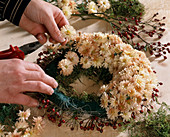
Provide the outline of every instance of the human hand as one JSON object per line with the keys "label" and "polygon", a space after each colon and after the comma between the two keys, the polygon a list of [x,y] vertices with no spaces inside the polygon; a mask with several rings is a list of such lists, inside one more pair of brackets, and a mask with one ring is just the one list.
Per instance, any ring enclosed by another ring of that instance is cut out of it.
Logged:
{"label": "human hand", "polygon": [[44,71],[36,64],[17,59],[9,59],[7,60],[0,60],[0,103],[5,103],[20,104],[28,106],[36,106],[38,105],[38,101],[34,99],[27,95],[23,94],[23,92],[39,92],[47,94],[52,95],[53,91],[53,88],[57,88],[58,84],[54,79],[44,73]]}
{"label": "human hand", "polygon": [[60,28],[65,25],[67,25],[69,24],[66,18],[61,10],[55,6],[42,0],[31,0],[27,7],[26,8],[23,15],[22,16],[20,21],[19,26],[35,36],[39,41],[42,45],[43,44],[47,41],[47,38],[45,34],[47,32],[50,36],[49,41],[53,43],[59,42],[65,45],[66,41],[62,36],[60,32]]}

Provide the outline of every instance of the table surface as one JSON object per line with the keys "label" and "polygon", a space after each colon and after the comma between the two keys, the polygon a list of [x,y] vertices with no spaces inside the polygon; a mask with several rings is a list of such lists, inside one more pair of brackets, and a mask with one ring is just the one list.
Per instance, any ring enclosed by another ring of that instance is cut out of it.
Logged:
{"label": "table surface", "polygon": [[[26,43],[32,42],[37,40],[34,37],[28,33],[20,28],[15,26],[7,21],[2,21],[4,22],[0,22],[0,50],[8,49],[10,44],[14,45],[20,46]],[[109,128],[105,129],[104,133],[102,134],[97,132],[91,131],[86,132],[78,130],[72,131],[71,132],[69,128],[65,127],[58,128],[55,124],[53,124],[47,120],[46,121],[46,127],[41,136],[42,137],[62,137],[60,136],[67,137],[96,137],[96,136],[100,137],[104,136],[105,137],[116,137],[114,136],[124,137],[128,135],[125,133],[120,133]],[[146,14],[145,14],[144,18],[148,18],[152,16],[153,14],[158,12],[160,17],[166,16],[167,17],[165,21],[166,25],[166,31],[164,34],[164,36],[160,41],[164,43],[170,42],[170,0],[140,0],[145,6],[146,10]],[[161,102],[163,101],[170,105],[170,89],[169,91],[170,85],[170,53],[167,60],[163,61],[160,60],[162,59],[151,60],[151,64],[153,69],[156,70],[158,79],[159,81],[165,83],[160,88],[160,96],[159,101]],[[101,21],[94,20],[82,21],[78,18],[71,18],[70,20],[70,24],[74,26],[78,31],[87,32],[99,32],[97,31],[105,32],[110,30],[110,26]],[[30,62],[34,62],[37,58],[37,54],[43,49],[41,48],[39,49],[33,53],[28,55],[25,60]],[[33,109],[33,113],[38,115],[38,113],[37,109]]]}

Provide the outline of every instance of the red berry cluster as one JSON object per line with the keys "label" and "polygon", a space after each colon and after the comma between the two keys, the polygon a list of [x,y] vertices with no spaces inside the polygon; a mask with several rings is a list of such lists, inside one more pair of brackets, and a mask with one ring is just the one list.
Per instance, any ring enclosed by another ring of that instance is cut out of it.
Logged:
{"label": "red berry cluster", "polygon": [[[122,18],[116,18],[113,20],[107,20],[111,25],[113,29],[112,33],[119,35],[125,43],[128,43],[132,45],[135,49],[140,50],[147,51],[148,49],[151,55],[155,55],[155,57],[158,57],[163,56],[164,59],[167,59],[166,53],[170,53],[170,49],[167,47],[170,46],[170,43],[164,44],[163,44],[160,42],[151,42],[159,39],[160,39],[163,37],[163,33],[165,30],[164,25],[165,27],[165,23],[162,23],[163,20],[167,18],[165,17],[161,18],[163,19],[158,19],[154,18],[159,14],[157,13],[151,17],[151,18],[146,21],[143,21],[141,17],[137,17],[127,18],[128,17]],[[148,36],[150,40],[148,42]]]}
{"label": "red berry cluster", "polygon": [[80,126],[80,129],[86,131],[93,130],[91,131],[95,130],[100,131],[98,132],[103,133],[103,131],[104,127],[108,127],[109,126],[113,128],[113,129],[117,129],[117,127],[120,127],[124,124],[130,123],[128,122],[130,121],[126,122],[119,122],[119,123],[116,121],[114,121],[114,122],[110,120],[111,121],[107,121],[103,119],[96,116],[92,116],[91,118],[87,120],[83,120],[79,122]]}
{"label": "red berry cluster", "polygon": [[38,54],[37,63],[38,64],[43,68],[48,64],[49,64],[50,61],[56,57],[57,53],[52,51],[43,51]]}

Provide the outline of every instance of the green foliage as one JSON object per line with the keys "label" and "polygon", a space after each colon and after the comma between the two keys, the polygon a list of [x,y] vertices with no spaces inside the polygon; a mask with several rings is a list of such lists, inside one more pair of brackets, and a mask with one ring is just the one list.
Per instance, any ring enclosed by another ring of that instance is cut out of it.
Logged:
{"label": "green foliage", "polygon": [[128,134],[132,137],[170,137],[170,115],[168,114],[170,110],[170,108],[167,104],[163,102],[157,112],[150,113],[148,116],[144,117],[144,119],[140,121],[138,121],[132,120],[130,124],[125,125],[123,128],[128,130],[130,134]]}
{"label": "green foliage", "polygon": [[[144,10],[145,12],[143,4],[140,3],[139,0],[119,0],[117,1],[113,0],[109,0],[111,5],[111,8],[104,13],[111,16],[109,17],[114,16],[116,16],[131,17],[144,15]],[[77,4],[78,13],[79,12],[81,14],[87,14],[88,16],[88,9],[86,8],[89,1],[88,0],[84,0],[84,1],[81,2],[83,3]],[[51,3],[55,5],[57,5],[57,0],[43,0],[50,3]],[[94,1],[96,4],[97,2],[97,0],[91,0]],[[74,14],[73,15],[74,17]]]}
{"label": "green foliage", "polygon": [[125,0],[127,1],[121,0],[117,1],[113,0],[110,0],[111,4],[111,8],[106,12],[112,14],[116,16],[130,17],[134,17],[144,15],[144,5],[142,4],[137,0]]}
{"label": "green foliage", "polygon": [[20,110],[23,109],[22,106],[13,104],[0,104],[0,123],[3,125],[8,125],[13,126],[16,121],[17,117],[18,119],[17,113],[19,112],[19,108]]}

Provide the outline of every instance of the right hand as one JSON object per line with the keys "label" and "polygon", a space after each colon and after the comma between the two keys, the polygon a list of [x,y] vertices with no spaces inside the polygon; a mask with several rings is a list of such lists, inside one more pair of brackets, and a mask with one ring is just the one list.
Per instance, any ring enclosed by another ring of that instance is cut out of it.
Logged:
{"label": "right hand", "polygon": [[28,106],[34,107],[38,105],[38,101],[34,99],[27,95],[24,95],[23,92],[39,92],[47,94],[52,95],[54,91],[53,88],[57,88],[58,84],[56,80],[45,74],[43,70],[36,64],[28,62],[18,59],[10,59],[6,60],[0,60],[0,103],[5,103],[20,104]]}
{"label": "right hand", "polygon": [[53,5],[42,0],[31,0],[27,7],[26,8],[22,16],[20,21],[19,26],[27,31],[33,35],[38,39],[41,44],[44,44],[47,40],[45,33],[48,33],[50,36],[49,41],[53,43],[57,43],[58,42],[64,44],[62,45],[66,44],[67,41],[63,38],[60,32],[60,28],[61,28],[64,26],[69,24],[68,20],[66,18],[61,10],[57,7]]}

